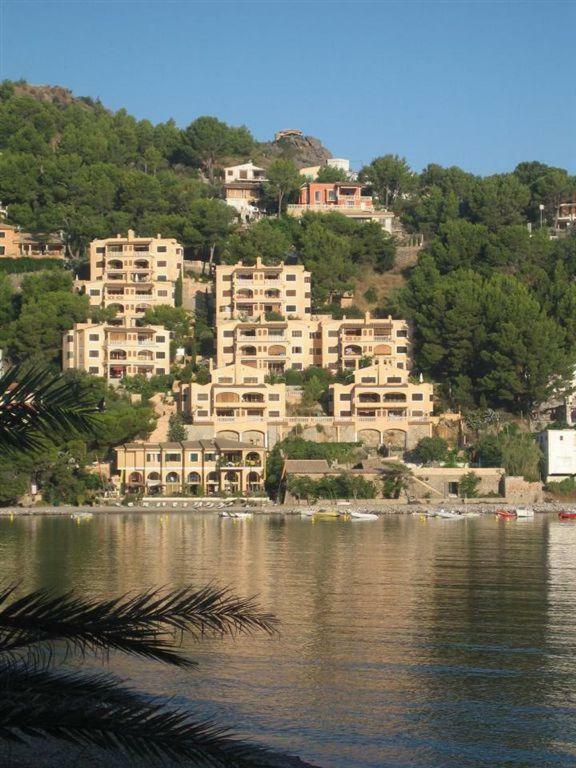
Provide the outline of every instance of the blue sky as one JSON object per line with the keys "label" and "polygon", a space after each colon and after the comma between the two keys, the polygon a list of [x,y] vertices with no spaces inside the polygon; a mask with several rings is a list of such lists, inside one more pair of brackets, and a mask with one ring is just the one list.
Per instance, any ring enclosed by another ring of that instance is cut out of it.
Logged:
{"label": "blue sky", "polygon": [[99,97],[106,106],[157,122],[173,117],[181,127],[203,114],[213,114],[232,124],[246,124],[260,141],[269,138],[281,127],[295,127],[320,138],[336,156],[349,157],[356,168],[379,154],[399,153],[418,170],[431,161],[484,174],[510,170],[520,161],[535,159],[576,172],[575,2],[383,2],[378,0],[349,2],[282,0],[188,1],[30,0],[0,0],[0,77],[67,86],[79,95]]}

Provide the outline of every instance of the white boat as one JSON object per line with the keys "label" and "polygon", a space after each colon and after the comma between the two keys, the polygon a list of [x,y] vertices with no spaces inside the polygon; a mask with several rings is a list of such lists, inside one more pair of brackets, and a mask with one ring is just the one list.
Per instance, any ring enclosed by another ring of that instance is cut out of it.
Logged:
{"label": "white boat", "polygon": [[93,518],[93,513],[89,512],[84,512],[80,511],[71,514],[71,519],[78,520],[78,521],[83,520],[89,520]]}
{"label": "white boat", "polygon": [[235,512],[226,510],[219,513],[219,517],[223,518],[236,519],[248,519],[252,518],[253,514],[252,512]]}
{"label": "white boat", "polygon": [[349,513],[350,517],[354,520],[377,520],[379,516],[373,513],[358,511],[350,511]]}
{"label": "white boat", "polygon": [[534,512],[532,509],[526,508],[517,508],[516,511],[515,509],[517,518],[533,518],[534,516]]}
{"label": "white boat", "polygon": [[456,512],[448,510],[440,509],[437,514],[438,517],[444,519],[463,519],[463,516]]}
{"label": "white boat", "polygon": [[302,516],[307,517],[311,517],[317,514],[319,510],[314,508],[307,508],[299,510],[299,514]]}

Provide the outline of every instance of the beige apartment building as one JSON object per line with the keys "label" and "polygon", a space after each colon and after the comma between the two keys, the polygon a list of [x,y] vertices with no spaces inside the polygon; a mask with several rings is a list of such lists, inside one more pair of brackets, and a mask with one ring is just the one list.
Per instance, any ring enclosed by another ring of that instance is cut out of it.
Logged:
{"label": "beige apartment building", "polygon": [[92,241],[90,245],[90,280],[76,282],[78,289],[87,294],[92,306],[115,307],[119,315],[126,318],[141,318],[148,308],[160,305],[174,306],[176,281],[183,276],[183,248],[174,238],[150,237],[138,237],[130,229],[126,237],[119,235],[113,238]]}
{"label": "beige apartment building", "polygon": [[266,452],[262,447],[247,443],[217,438],[213,440],[157,443],[129,443],[115,449],[117,467],[121,474],[122,489],[126,492],[169,495],[184,493],[199,496],[211,496],[219,493],[236,494],[260,494],[264,487]]}
{"label": "beige apartment building", "polygon": [[255,369],[237,362],[211,370],[211,381],[207,384],[176,382],[174,391],[179,411],[189,417],[196,435],[215,435],[219,437],[263,446],[269,444],[268,425],[273,424],[278,425],[284,422],[286,417],[286,384],[271,384],[266,382],[266,371],[262,369]]}
{"label": "beige apartment building", "polygon": [[281,374],[291,368],[303,370],[313,365],[336,371],[340,369],[355,370],[369,360],[382,357],[386,359],[394,358],[396,367],[406,370],[411,369],[411,337],[409,325],[405,320],[391,318],[377,319],[366,313],[363,319],[346,319],[334,320],[329,315],[319,316],[310,315],[308,320],[292,320],[255,322],[230,320],[217,323],[217,363],[219,367],[239,361],[243,364],[273,374]]}
{"label": "beige apartment building", "polygon": [[253,443],[270,448],[297,427],[308,440],[330,439],[355,442],[360,441],[374,447],[385,445],[398,450],[411,447],[421,438],[432,435],[434,397],[432,384],[412,381],[408,369],[397,367],[398,359],[392,356],[381,356],[370,366],[355,370],[353,383],[330,385],[329,415],[290,415],[289,404],[298,405],[301,393],[298,387],[288,387],[283,383],[269,384],[265,370],[243,365],[238,362],[212,370],[210,383],[205,384],[176,382],[174,392],[179,411],[190,419],[189,435],[198,438],[216,437]]}
{"label": "beige apartment building", "polygon": [[106,378],[112,383],[116,382],[127,376],[143,375],[149,378],[154,375],[168,374],[170,370],[170,334],[163,326],[126,327],[121,325],[85,323],[74,325],[73,329],[63,335],[63,370],[74,369],[84,370],[90,374]]}
{"label": "beige apartment building", "polygon": [[301,264],[288,265],[284,263],[274,266],[265,266],[259,257],[254,265],[250,266],[240,263],[233,265],[218,265],[215,270],[215,289],[216,321],[217,325],[226,320],[243,320],[264,318],[267,313],[278,313],[288,319],[303,319],[311,315],[311,276]]}
{"label": "beige apartment building", "polygon": [[94,375],[104,376],[112,383],[116,383],[126,376],[143,375],[149,378],[155,375],[170,373],[170,332],[160,326],[146,326],[143,318],[147,309],[159,305],[175,306],[175,285],[183,271],[183,248],[174,238],[137,237],[131,229],[127,235],[93,241],[90,246],[90,280],[76,282],[77,288],[88,295],[91,306],[116,309],[116,315],[111,322],[98,324],[88,323],[75,325],[63,338],[63,369],[78,368]]}
{"label": "beige apartment building", "polygon": [[433,384],[424,382],[416,382],[411,379],[407,370],[398,368],[393,357],[380,356],[375,358],[374,364],[364,368],[357,369],[354,374],[354,382],[350,384],[331,384],[330,389],[330,410],[336,421],[353,420],[357,439],[368,445],[377,446],[388,443],[390,447],[401,448],[409,447],[413,441],[411,433],[416,433],[419,437],[430,436],[434,403]]}
{"label": "beige apartment building", "polygon": [[20,258],[24,257],[37,258],[64,259],[65,255],[64,243],[58,234],[33,234],[22,231],[17,227],[0,220],[0,258]]}

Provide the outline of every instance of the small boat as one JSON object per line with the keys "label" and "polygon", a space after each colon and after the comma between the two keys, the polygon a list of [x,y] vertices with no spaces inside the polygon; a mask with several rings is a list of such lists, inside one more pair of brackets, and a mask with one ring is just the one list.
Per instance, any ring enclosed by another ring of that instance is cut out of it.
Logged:
{"label": "small boat", "polygon": [[533,518],[534,516],[534,512],[532,509],[528,508],[518,508],[514,511],[516,512],[516,517],[519,518]]}
{"label": "small boat", "polygon": [[516,510],[499,509],[495,511],[495,515],[500,519],[504,520],[507,519],[517,519]]}
{"label": "small boat", "polygon": [[223,518],[234,519],[248,519],[252,518],[253,514],[252,512],[241,512],[227,511],[228,510],[219,512],[219,517]]}
{"label": "small boat", "polygon": [[463,516],[456,512],[448,510],[440,509],[437,514],[437,517],[444,519],[463,519]]}
{"label": "small boat", "polygon": [[79,511],[80,512],[75,512],[70,515],[71,519],[79,521],[85,520],[89,520],[93,518],[93,513],[89,512],[85,512]]}
{"label": "small boat", "polygon": [[568,511],[560,511],[558,514],[559,519],[564,520],[576,520],[576,512]]}
{"label": "small boat", "polygon": [[373,513],[359,511],[349,511],[348,514],[352,520],[377,520],[379,516]]}

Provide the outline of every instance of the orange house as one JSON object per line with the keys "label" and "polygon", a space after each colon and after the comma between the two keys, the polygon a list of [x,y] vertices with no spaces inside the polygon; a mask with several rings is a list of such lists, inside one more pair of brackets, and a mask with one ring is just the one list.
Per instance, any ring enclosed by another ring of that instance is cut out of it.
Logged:
{"label": "orange house", "polygon": [[299,205],[313,208],[351,208],[367,210],[373,210],[372,198],[362,194],[363,184],[356,182],[336,182],[330,183],[310,182],[303,185],[300,190]]}

